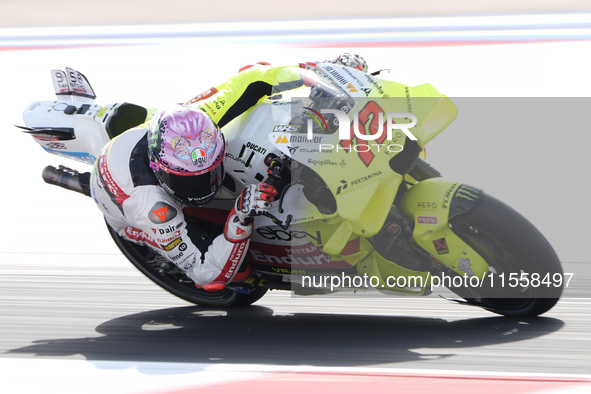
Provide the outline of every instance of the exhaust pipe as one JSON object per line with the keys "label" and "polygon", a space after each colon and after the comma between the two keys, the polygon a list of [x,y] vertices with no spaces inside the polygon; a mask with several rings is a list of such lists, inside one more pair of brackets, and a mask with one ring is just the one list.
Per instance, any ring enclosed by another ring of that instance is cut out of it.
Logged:
{"label": "exhaust pipe", "polygon": [[52,166],[47,166],[43,169],[42,176],[43,179],[46,183],[51,184],[73,191],[83,194],[90,197],[91,196],[89,183],[90,173],[80,173],[77,171],[60,165],[58,169]]}

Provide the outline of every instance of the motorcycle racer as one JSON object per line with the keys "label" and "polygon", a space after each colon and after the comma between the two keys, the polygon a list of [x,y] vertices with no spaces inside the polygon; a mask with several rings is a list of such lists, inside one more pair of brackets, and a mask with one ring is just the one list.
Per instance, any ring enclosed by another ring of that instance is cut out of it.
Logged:
{"label": "motorcycle racer", "polygon": [[[257,301],[269,290],[290,290],[300,294],[322,294],[342,290],[373,289],[386,294],[428,295],[438,286],[446,287],[469,304],[504,316],[537,316],[550,310],[558,301],[572,274],[565,273],[551,244],[525,217],[477,187],[445,179],[421,157],[423,147],[454,121],[459,111],[454,103],[428,83],[413,87],[345,66],[321,63],[296,64],[279,72],[268,90],[274,67],[250,66],[227,82],[191,100],[191,104],[157,111],[129,103],[99,104],[87,78],[75,69],[51,70],[57,100],[33,101],[23,111],[24,126],[17,126],[49,153],[96,165],[91,194],[106,213],[109,235],[130,263],[162,289],[186,301],[206,307],[247,306]],[[91,196],[90,173],[48,165],[41,174],[46,183]],[[404,142],[404,151],[361,155],[369,149],[357,149],[375,141]],[[400,116],[416,121],[417,128],[394,134],[391,119]],[[517,286],[505,286],[504,278],[520,276]],[[257,234],[249,238],[247,233],[253,220]],[[254,102],[258,103],[230,122],[232,110],[237,116]],[[320,158],[319,154],[329,142],[333,148]],[[277,189],[277,197],[272,189],[258,186],[263,181]],[[211,290],[222,289],[213,293],[195,287],[195,282]],[[320,114],[338,115],[333,120]],[[194,282],[178,267],[183,266]]]}
{"label": "motorcycle racer", "polygon": [[[250,273],[249,266],[238,273],[247,251],[255,217],[267,213],[277,193],[275,188],[266,183],[248,185],[236,200],[233,208],[227,218],[223,233],[218,235],[189,232],[183,212],[184,207],[200,208],[209,203],[222,185],[226,144],[221,128],[272,93],[273,84],[277,76],[285,67],[275,67],[261,63],[242,68],[239,73],[224,83],[211,88],[182,105],[156,112],[148,124],[127,131],[112,140],[102,149],[90,176],[90,193],[109,225],[121,236],[131,241],[149,246],[177,266],[200,287],[208,291],[221,291],[227,283],[246,279]],[[342,54],[332,62],[366,71],[367,67],[364,59],[357,55]],[[306,68],[315,67],[309,62],[297,65]]]}

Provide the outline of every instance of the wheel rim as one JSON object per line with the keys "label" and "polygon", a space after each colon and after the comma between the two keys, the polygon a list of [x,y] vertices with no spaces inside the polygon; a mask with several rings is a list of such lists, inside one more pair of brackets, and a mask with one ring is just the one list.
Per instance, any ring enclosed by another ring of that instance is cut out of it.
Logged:
{"label": "wheel rim", "polygon": [[[503,242],[497,239],[485,230],[475,225],[459,219],[454,219],[450,225],[451,229],[481,256],[488,262],[490,273],[494,275],[507,274],[514,272],[525,272],[522,259],[510,252],[502,246]],[[500,309],[517,312],[526,309],[536,302],[534,291],[535,289],[531,286],[524,287],[522,286],[507,294],[499,294],[499,298],[492,294],[486,294],[483,291],[483,297],[476,302],[488,309]],[[494,293],[495,289],[490,287],[490,292]],[[507,289],[501,288],[503,292]]]}

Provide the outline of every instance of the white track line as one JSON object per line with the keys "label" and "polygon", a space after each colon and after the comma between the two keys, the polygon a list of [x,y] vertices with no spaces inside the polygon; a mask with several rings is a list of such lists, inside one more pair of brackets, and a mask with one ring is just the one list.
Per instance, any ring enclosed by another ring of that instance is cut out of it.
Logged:
{"label": "white track line", "polygon": [[443,17],[394,18],[249,22],[111,26],[92,26],[29,28],[12,28],[0,29],[0,48],[11,49],[50,47],[64,47],[86,45],[121,45],[167,43],[183,40],[194,40],[221,43],[275,43],[292,44],[361,43],[426,43],[481,42],[510,42],[560,40],[591,40],[591,13],[561,14]]}

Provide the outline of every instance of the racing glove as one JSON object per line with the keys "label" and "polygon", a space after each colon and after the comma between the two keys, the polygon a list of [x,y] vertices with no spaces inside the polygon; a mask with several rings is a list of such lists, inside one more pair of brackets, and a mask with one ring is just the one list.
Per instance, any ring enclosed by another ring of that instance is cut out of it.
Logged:
{"label": "racing glove", "polygon": [[356,54],[352,55],[346,52],[339,55],[336,59],[332,60],[328,60],[327,62],[341,65],[357,69],[367,73],[368,69],[367,64],[363,57]]}
{"label": "racing glove", "polygon": [[277,189],[266,183],[261,183],[257,185],[252,184],[245,187],[241,194],[236,201],[235,208],[241,224],[251,224],[256,216],[262,215],[269,211],[272,202],[277,194]]}
{"label": "racing glove", "polygon": [[263,215],[268,212],[275,197],[278,193],[277,189],[266,183],[261,183],[257,185],[251,184],[245,187],[240,195],[236,200],[234,209],[231,211],[226,223],[225,234],[226,238],[233,242],[238,242],[249,238],[252,233],[252,225],[256,216]]}

